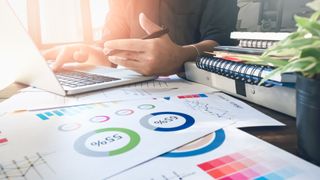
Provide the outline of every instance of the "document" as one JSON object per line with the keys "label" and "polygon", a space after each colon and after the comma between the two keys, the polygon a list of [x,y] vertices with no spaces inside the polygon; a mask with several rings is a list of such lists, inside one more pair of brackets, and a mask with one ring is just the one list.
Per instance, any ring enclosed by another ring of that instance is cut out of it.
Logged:
{"label": "document", "polygon": [[12,112],[22,110],[26,110],[43,109],[57,107],[68,106],[101,102],[114,101],[128,100],[132,99],[151,98],[161,97],[168,96],[173,96],[181,94],[205,92],[218,91],[214,89],[203,85],[202,85],[184,80],[175,75],[173,76],[165,77],[161,77],[156,80],[133,84],[131,85],[87,93],[82,94],[78,95],[65,97],[58,95],[42,90],[30,87],[22,90],[16,95],[5,101],[0,104],[0,117],[8,112]]}
{"label": "document", "polygon": [[135,179],[158,180],[209,180],[216,179],[220,180],[235,179],[291,179],[295,180],[302,179],[318,179],[320,175],[320,168],[278,148],[259,139],[233,127],[218,130],[211,134],[191,143],[143,164],[110,179],[113,180],[120,180],[133,178]]}
{"label": "document", "polygon": [[0,118],[0,173],[0,179],[11,179],[18,178],[35,180],[40,179],[104,179],[163,154],[194,140],[204,136],[216,130],[229,125],[229,122],[217,123],[196,112],[189,113],[185,107],[176,105],[164,100],[148,99],[150,100],[141,100],[92,104],[88,105],[37,111],[23,112]]}
{"label": "document", "polygon": [[197,94],[187,94],[171,97],[164,98],[167,100],[177,105],[181,103],[184,106],[190,110],[187,112],[197,112],[201,113],[205,115],[209,118],[214,121],[227,122],[233,122],[233,126],[238,128],[245,127],[270,126],[284,126],[284,124],[268,116],[253,108],[245,103],[234,98],[224,93],[215,91],[216,92]]}

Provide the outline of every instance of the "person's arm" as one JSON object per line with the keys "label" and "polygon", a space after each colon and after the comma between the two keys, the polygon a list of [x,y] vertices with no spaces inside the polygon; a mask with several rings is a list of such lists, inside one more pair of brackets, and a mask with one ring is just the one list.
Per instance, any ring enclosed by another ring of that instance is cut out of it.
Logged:
{"label": "person's arm", "polygon": [[[196,47],[192,45],[182,46],[177,45],[170,39],[169,35],[164,35],[163,37],[145,40],[141,39],[122,39],[107,41],[104,46],[105,46],[104,50],[106,54],[112,50],[116,49],[118,53],[113,55],[109,57],[109,60],[115,64],[123,66],[141,73],[145,75],[170,75],[181,71],[184,62],[191,59],[196,57],[198,55],[198,51],[205,51],[211,48],[216,45],[214,41],[208,40],[196,44]],[[154,32],[158,31],[162,28],[157,25],[147,18],[144,14],[140,14],[140,18],[139,18],[141,27],[145,30],[148,35]]]}
{"label": "person's arm", "polygon": [[103,29],[102,36],[102,42],[104,42],[110,40],[128,38],[129,36],[130,31],[127,20],[127,16],[126,12],[128,11],[128,1],[126,0],[109,0],[109,11],[106,17]]}
{"label": "person's arm", "polygon": [[[201,41],[195,44],[183,46],[184,52],[185,57],[183,58],[185,62],[189,60],[195,60],[197,56],[202,54],[204,52],[209,52],[213,51],[214,47],[220,45],[234,45],[236,42],[230,39],[230,33],[236,29],[236,26],[239,8],[238,8],[236,0],[208,0],[204,10],[199,29],[201,34]],[[178,73],[179,77],[184,77],[184,73]]]}
{"label": "person's arm", "polygon": [[[45,58],[49,60],[55,60],[51,68],[56,71],[60,70],[62,66],[66,63],[71,62],[85,62],[90,64],[115,67],[116,65],[111,63],[108,59],[103,52],[103,46],[98,44],[94,45],[84,44],[74,44],[59,46],[46,50],[42,52]],[[110,11],[108,13],[106,17],[105,24],[103,29],[103,33],[102,42],[113,39],[124,38],[128,37],[128,29],[126,25],[125,13],[124,8],[126,8],[126,0],[109,0],[109,7]]]}
{"label": "person's arm", "polygon": [[230,39],[230,33],[236,30],[236,27],[238,16],[239,7],[237,5],[237,0],[208,0],[205,9],[204,9],[200,25],[201,40],[211,40],[216,42],[217,44],[222,46],[227,45],[235,45],[235,41]]}
{"label": "person's arm", "polygon": [[182,57],[183,62],[190,60],[195,60],[197,56],[201,54],[206,51],[209,52],[213,51],[214,47],[220,45],[234,45],[236,42],[230,39],[230,33],[236,29],[236,26],[239,8],[238,8],[236,0],[208,0],[207,4],[205,4],[201,21],[199,29],[200,29],[201,38],[200,42],[195,44],[183,46],[182,55],[183,53],[184,57]]}
{"label": "person's arm", "polygon": [[[195,59],[195,57],[204,51],[212,51],[215,45],[224,45],[230,43],[230,32],[234,30],[237,18],[238,8],[235,0],[209,0],[204,11],[200,27],[201,39],[199,43],[191,45],[180,46],[173,42],[168,35],[158,38],[148,40],[136,39],[126,39],[107,41],[104,46],[105,47],[104,51],[107,53],[114,49],[121,50],[122,52],[110,57],[109,60],[115,64],[123,66],[141,73],[145,75],[169,75],[181,72],[184,62]],[[148,34],[157,31],[161,28],[147,18],[144,14],[140,14],[140,25]],[[229,11],[233,12],[231,15]]]}

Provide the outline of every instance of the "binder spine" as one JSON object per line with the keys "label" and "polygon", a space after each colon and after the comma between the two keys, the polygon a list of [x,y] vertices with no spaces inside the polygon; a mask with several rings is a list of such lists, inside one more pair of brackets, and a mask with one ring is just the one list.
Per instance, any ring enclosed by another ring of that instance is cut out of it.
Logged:
{"label": "binder spine", "polygon": [[[224,60],[224,59],[211,56],[199,56],[196,61],[196,65],[197,67],[206,71],[218,74],[224,76],[228,78],[242,81],[249,84],[258,85],[262,78],[263,71],[268,71],[272,70],[270,68],[265,66],[259,65],[246,64],[227,60]],[[270,87],[276,84],[272,83],[274,82],[271,83],[267,81],[266,83],[262,84],[263,86]]]}

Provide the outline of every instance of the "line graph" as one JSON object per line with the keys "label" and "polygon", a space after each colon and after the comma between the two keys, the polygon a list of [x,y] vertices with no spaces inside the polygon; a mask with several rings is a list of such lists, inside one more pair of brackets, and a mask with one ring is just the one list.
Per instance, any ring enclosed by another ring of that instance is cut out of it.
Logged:
{"label": "line graph", "polygon": [[224,108],[219,106],[219,104],[204,102],[197,100],[194,99],[190,100],[186,100],[184,103],[191,108],[195,110],[198,110],[215,117],[219,119],[223,119],[230,120],[236,115],[233,114],[228,110]]}
{"label": "line graph", "polygon": [[0,180],[24,179],[25,180],[31,179],[34,180],[41,179],[46,179],[55,175],[55,171],[53,169],[44,158],[54,153],[47,153],[45,154],[37,153],[29,156],[24,156],[24,157],[18,160],[12,160],[8,162],[0,162]]}
{"label": "line graph", "polygon": [[126,87],[143,88],[169,88],[169,84],[165,81],[153,80],[149,81],[146,81],[141,83],[131,84],[133,85],[129,85]]}
{"label": "line graph", "polygon": [[188,177],[192,176],[196,174],[196,172],[184,173],[179,173],[175,171],[173,171],[167,174],[163,174],[159,177],[154,177],[149,179],[152,180],[157,180],[155,179],[161,180],[159,179],[164,180],[183,180],[187,178]]}

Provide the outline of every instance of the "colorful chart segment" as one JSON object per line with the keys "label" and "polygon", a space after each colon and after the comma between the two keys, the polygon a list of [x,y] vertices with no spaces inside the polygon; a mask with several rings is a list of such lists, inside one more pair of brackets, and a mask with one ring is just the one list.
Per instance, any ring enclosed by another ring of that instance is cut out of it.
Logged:
{"label": "colorful chart segment", "polygon": [[180,99],[184,99],[193,98],[205,98],[209,97],[205,94],[195,94],[191,95],[187,95],[181,96],[176,96]]}
{"label": "colorful chart segment", "polygon": [[5,138],[0,138],[0,145],[8,142],[9,141]]}
{"label": "colorful chart segment", "polygon": [[110,120],[110,117],[108,116],[103,115],[99,116],[96,116],[91,118],[89,121],[93,123],[102,123],[106,122]]}
{"label": "colorful chart segment", "polygon": [[[277,180],[290,178],[297,175],[298,171],[296,168],[288,166],[284,167],[280,166],[281,162],[277,162],[277,159],[270,159],[267,161],[258,155],[254,155],[256,153],[238,152],[240,153],[235,153],[218,158],[198,165],[198,167],[204,171],[210,176],[216,179],[223,180],[233,180],[240,179],[247,180],[245,179],[268,180]],[[249,157],[253,156],[255,157]]]}
{"label": "colorful chart segment", "polygon": [[[104,128],[93,131],[89,132],[77,139],[74,145],[74,149],[81,154],[86,156],[97,157],[102,157],[113,156],[128,152],[134,148],[138,145],[140,141],[140,137],[138,133],[129,129],[121,128]],[[124,143],[117,143],[117,141],[127,141],[119,134],[125,134],[129,138],[127,143],[123,144]]]}
{"label": "colorful chart segment", "polygon": [[225,140],[225,133],[223,129],[220,129],[209,135],[193,143],[191,143],[178,149],[174,151],[172,151],[163,155],[162,156],[162,157],[175,158],[180,158],[194,156],[199,155],[210,152],[217,148],[221,146]]}
{"label": "colorful chart segment", "polygon": [[[168,132],[171,131],[177,131],[189,128],[190,127],[195,123],[195,119],[189,115],[183,113],[175,112],[155,112],[157,113],[152,113],[141,118],[140,123],[142,126],[148,129],[156,131]],[[183,121],[182,124],[176,124],[175,125],[176,121]],[[149,121],[153,119],[153,122]]]}
{"label": "colorful chart segment", "polygon": [[68,124],[63,124],[58,127],[58,130],[64,132],[74,131],[80,128],[81,126],[81,124],[77,123],[66,123]]}
{"label": "colorful chart segment", "polygon": [[41,113],[36,114],[36,115],[39,119],[44,121],[49,120],[55,117],[69,116],[76,115],[84,111],[85,111],[98,107],[106,107],[108,106],[102,103],[98,103],[100,104],[94,104],[86,105],[76,106],[64,108],[54,110]]}
{"label": "colorful chart segment", "polygon": [[1,137],[2,135],[1,136],[2,132],[0,131],[0,145],[3,145],[7,143],[8,141],[8,139],[3,137]]}
{"label": "colorful chart segment", "polygon": [[[185,95],[177,96],[178,99],[190,99],[201,98],[205,98],[209,97],[205,94],[193,94],[191,95]],[[170,97],[162,97],[166,100],[170,100],[172,98]]]}

